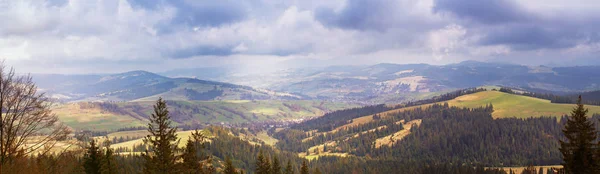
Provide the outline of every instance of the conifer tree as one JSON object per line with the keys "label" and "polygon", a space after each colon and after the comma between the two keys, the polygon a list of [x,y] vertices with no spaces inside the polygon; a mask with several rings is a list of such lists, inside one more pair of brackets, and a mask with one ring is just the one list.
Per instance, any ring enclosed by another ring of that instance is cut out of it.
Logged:
{"label": "conifer tree", "polygon": [[284,174],[294,174],[293,168],[290,160],[288,160],[287,163]]}
{"label": "conifer tree", "polygon": [[309,174],[309,170],[306,162],[305,159],[303,162],[300,171],[301,169],[300,174]]}
{"label": "conifer tree", "polygon": [[116,174],[117,172],[117,163],[114,155],[114,151],[111,147],[110,149],[111,143],[109,140],[106,140],[105,143],[105,149],[104,154],[102,158],[101,165],[101,174]]}
{"label": "conifer tree", "polygon": [[272,160],[271,170],[270,173],[273,174],[282,174],[281,171],[281,166],[279,160],[276,155],[275,155]]}
{"label": "conifer tree", "polygon": [[316,168],[314,174],[322,174],[319,168]]}
{"label": "conifer tree", "polygon": [[95,140],[92,139],[89,144],[89,147],[87,147],[87,150],[83,158],[84,164],[84,170],[86,174],[100,174],[101,169],[101,165],[102,153],[99,148]]}
{"label": "conifer tree", "polygon": [[223,172],[225,174],[237,174],[235,167],[234,167],[232,162],[230,158],[228,157],[226,157],[225,164],[225,168]]}
{"label": "conifer tree", "polygon": [[268,160],[269,159],[264,156],[262,151],[260,151],[258,157],[257,156],[256,168],[255,173],[258,174],[270,174],[270,165]]}
{"label": "conifer tree", "polygon": [[[183,162],[180,169],[183,173],[198,174],[198,173],[205,174],[210,173],[213,169],[208,167],[209,164],[206,166],[201,165],[200,161],[203,160],[198,155],[198,148],[204,149],[205,147],[203,143],[205,140],[206,136],[203,135],[199,130],[195,130],[189,138],[186,143],[186,147],[183,149],[183,153],[181,155]],[[210,163],[210,160],[207,159],[207,163]]]}
{"label": "conifer tree", "polygon": [[186,143],[186,146],[182,155],[181,154],[183,161],[181,170],[185,173],[200,173],[201,169],[201,167],[198,162],[199,162],[199,159],[197,155],[197,151],[195,146],[195,142],[190,138]]}
{"label": "conifer tree", "polygon": [[177,173],[177,169],[176,164],[177,158],[175,154],[177,150],[177,145],[176,128],[171,126],[171,122],[166,102],[160,97],[154,106],[154,112],[151,116],[148,126],[149,135],[144,138],[144,143],[148,144],[150,151],[147,150],[143,155],[145,160],[144,173],[158,173],[162,174],[171,173]]}
{"label": "conifer tree", "polygon": [[521,173],[522,174],[537,174],[537,172],[534,166],[532,165],[530,165],[526,167]]}
{"label": "conifer tree", "polygon": [[595,142],[597,132],[594,125],[587,117],[588,109],[585,109],[580,95],[576,106],[572,111],[571,115],[567,120],[563,133],[566,137],[566,141],[560,140],[560,150],[563,156],[563,166],[567,173],[585,174],[592,173],[597,173],[597,162],[594,156]]}
{"label": "conifer tree", "polygon": [[205,162],[206,163],[203,163],[207,165],[202,166],[201,171],[200,173],[203,174],[212,174],[216,173],[216,169],[215,168],[212,164],[213,164],[212,161],[212,157],[208,157]]}

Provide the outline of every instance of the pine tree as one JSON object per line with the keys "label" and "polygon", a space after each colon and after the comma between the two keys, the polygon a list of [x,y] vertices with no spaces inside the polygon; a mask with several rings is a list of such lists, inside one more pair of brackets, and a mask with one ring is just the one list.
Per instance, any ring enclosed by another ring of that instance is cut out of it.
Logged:
{"label": "pine tree", "polygon": [[264,156],[262,151],[260,151],[258,157],[257,156],[256,168],[255,173],[258,174],[270,174],[270,165],[268,160],[269,159]]}
{"label": "pine tree", "polygon": [[170,118],[166,103],[162,98],[159,98],[157,102],[154,106],[154,112],[151,116],[148,126],[149,135],[144,138],[144,143],[149,144],[150,152],[147,150],[143,155],[145,160],[144,173],[177,173],[177,169],[176,165],[177,157],[174,155],[177,150],[177,145],[176,128],[172,127]]}
{"label": "pine tree", "polygon": [[534,166],[532,165],[530,165],[526,167],[521,173],[522,174],[537,174],[537,172]]}
{"label": "pine tree", "polygon": [[316,168],[314,174],[322,174],[319,168]]}
{"label": "pine tree", "polygon": [[207,165],[203,166],[202,165],[201,174],[212,174],[216,173],[216,169],[215,168],[212,164],[213,164],[212,161],[212,157],[208,157],[206,160],[205,164]]}
{"label": "pine tree", "polygon": [[234,167],[232,162],[230,158],[228,157],[226,157],[225,164],[225,168],[223,172],[225,174],[237,174],[235,167]]}
{"label": "pine tree", "polygon": [[114,155],[114,151],[111,147],[110,149],[111,144],[110,141],[106,140],[105,143],[105,152],[102,159],[101,164],[101,174],[116,174],[117,172],[117,163]]}
{"label": "pine tree", "polygon": [[585,109],[580,95],[576,106],[572,111],[571,115],[568,119],[563,132],[566,138],[566,141],[560,140],[560,150],[563,156],[563,166],[567,173],[585,174],[592,173],[596,173],[597,169],[597,162],[594,157],[595,144],[593,143],[596,139],[597,132],[594,125],[587,117],[588,109]]}
{"label": "pine tree", "polygon": [[281,166],[279,160],[276,155],[275,155],[272,160],[271,170],[270,173],[273,174],[282,174],[281,171]]}
{"label": "pine tree", "polygon": [[92,139],[89,144],[89,147],[87,147],[87,151],[83,158],[84,164],[84,170],[86,174],[100,174],[101,169],[101,165],[102,153],[99,149],[98,145],[97,145],[95,140]]}
{"label": "pine tree", "polygon": [[294,174],[293,168],[290,160],[288,160],[287,163],[284,174]]}
{"label": "pine tree", "polygon": [[197,173],[201,173],[201,167],[198,162],[199,162],[199,159],[197,155],[197,151],[195,146],[195,142],[191,140],[191,137],[187,142],[183,153],[182,156],[183,161],[181,170],[185,173],[193,174]]}
{"label": "pine tree", "polygon": [[[200,173],[203,174],[209,173],[213,169],[206,169],[199,163],[202,159],[198,157],[198,148],[204,148],[204,144],[201,143],[205,141],[205,137],[199,130],[195,130],[189,138],[187,142],[186,141],[186,146],[181,156],[183,162],[181,165],[181,170],[183,173],[196,174]],[[209,161],[211,160],[206,160]]]}
{"label": "pine tree", "polygon": [[301,168],[300,174],[309,174],[309,171],[306,161],[303,161]]}

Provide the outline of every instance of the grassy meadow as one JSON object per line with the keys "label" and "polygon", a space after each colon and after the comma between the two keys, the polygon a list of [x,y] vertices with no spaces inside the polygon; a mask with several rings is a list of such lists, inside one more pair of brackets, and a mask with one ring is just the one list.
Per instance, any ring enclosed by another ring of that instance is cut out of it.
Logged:
{"label": "grassy meadow", "polygon": [[[229,123],[233,124],[251,122],[293,120],[319,116],[332,111],[354,107],[359,105],[321,101],[298,100],[282,101],[271,100],[267,101],[233,100],[225,100],[221,101],[175,101],[168,104],[171,115],[176,124],[197,123]],[[101,104],[85,102],[71,103],[55,106],[53,110],[60,120],[69,126],[77,130],[109,131],[127,127],[131,127],[146,126],[148,118],[153,110],[152,106],[155,102],[147,101],[142,102],[132,102],[114,103],[102,105]]]}

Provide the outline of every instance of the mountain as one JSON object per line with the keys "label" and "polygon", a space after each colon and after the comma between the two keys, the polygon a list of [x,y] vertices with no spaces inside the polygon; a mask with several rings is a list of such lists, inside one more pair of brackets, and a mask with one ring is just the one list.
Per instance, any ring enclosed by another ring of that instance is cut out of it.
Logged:
{"label": "mountain", "polygon": [[[314,101],[301,100],[279,101],[274,100],[262,101],[239,100],[231,101],[177,101],[169,100],[167,104],[169,108],[171,118],[177,125],[234,124],[271,122],[294,121],[298,121],[315,117],[320,116],[326,113],[357,106],[357,105],[314,100]],[[155,101],[134,101],[130,102],[75,102],[57,105],[53,107],[53,113],[57,115],[60,120],[68,126],[76,130],[113,131],[124,128],[146,126],[152,112]]]}
{"label": "mountain", "polygon": [[[300,156],[309,159],[316,159],[333,162],[350,158],[356,158],[394,164],[405,164],[409,158],[411,162],[424,163],[445,163],[474,164],[492,167],[501,167],[522,166],[530,164],[539,165],[556,165],[562,162],[558,141],[562,136],[562,129],[566,120],[562,116],[568,114],[575,104],[557,104],[547,100],[488,89],[484,91],[480,90],[461,90],[432,99],[399,105],[389,105],[369,106],[337,111],[290,127],[272,134],[279,142],[275,145],[281,150],[295,152]],[[588,106],[590,118],[599,128],[600,106]]]}
{"label": "mountain", "polygon": [[357,67],[346,69],[341,68],[316,70],[311,73],[301,73],[309,75],[288,76],[288,83],[273,84],[270,89],[304,94],[315,97],[344,98],[348,100],[356,100],[360,101],[371,100],[375,103],[402,101],[406,99],[410,99],[409,95],[433,93],[443,93],[450,90],[466,88],[475,86],[494,85],[518,87],[556,92],[580,92],[600,89],[600,66],[576,67],[562,67],[528,66],[500,63],[492,63],[470,61],[460,63],[440,66],[421,64],[406,65],[388,64],[380,64],[364,67]]}
{"label": "mountain", "polygon": [[42,91],[47,93],[52,97],[64,101],[113,101],[156,100],[159,96],[169,100],[256,100],[279,99],[302,99],[302,96],[286,93],[277,92],[264,89],[256,89],[251,87],[219,82],[202,80],[191,78],[171,78],[145,71],[133,71],[118,74],[102,75],[68,75],[46,74],[33,74],[33,79]]}
{"label": "mountain", "polygon": [[[247,74],[224,68],[206,68],[168,71],[162,74],[172,77],[203,77],[208,79],[298,94],[302,94],[314,98],[359,102],[364,104],[395,103],[418,100],[448,92],[453,90],[476,86],[493,85],[524,88],[533,91],[546,91],[552,93],[571,93],[588,91],[600,89],[600,66],[568,67],[528,66],[505,63],[482,62],[476,61],[465,61],[460,63],[444,65],[412,64],[395,64],[385,63],[373,65],[351,66],[333,66],[321,68],[305,68],[281,70],[275,73]],[[206,73],[208,70],[215,71],[214,74]]]}
{"label": "mountain", "polygon": [[[423,99],[455,90],[476,86],[494,85],[520,88],[529,90],[560,94],[585,92],[600,89],[600,66],[570,67],[529,66],[501,63],[466,61],[460,63],[444,65],[412,64],[383,64],[356,66],[334,66],[322,68],[305,68],[281,70],[273,73],[254,73],[250,74],[221,67],[188,69],[178,69],[160,73],[161,75],[143,71],[136,71],[119,74],[105,75],[35,75],[34,80],[38,81],[39,86],[56,97],[69,101],[88,100],[116,101],[149,100],[155,99],[159,96],[169,96],[178,100],[243,99],[320,99],[359,103],[367,105],[383,103],[398,103]],[[199,80],[195,78],[209,79]]]}

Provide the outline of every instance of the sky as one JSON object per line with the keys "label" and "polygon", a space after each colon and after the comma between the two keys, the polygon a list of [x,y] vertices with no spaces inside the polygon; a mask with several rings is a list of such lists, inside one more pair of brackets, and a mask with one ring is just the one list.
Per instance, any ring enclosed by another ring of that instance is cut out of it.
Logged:
{"label": "sky", "polygon": [[212,67],[228,67],[250,72],[257,72],[281,69],[318,66],[393,63],[406,64],[410,63],[447,64],[470,60],[512,63],[530,65],[566,66],[577,65],[600,65],[600,1],[594,0],[366,0],[258,0],[252,1],[232,0],[0,0],[0,58],[21,71],[36,73],[84,74],[89,73],[110,73],[134,70],[145,70],[157,72],[183,68]]}

